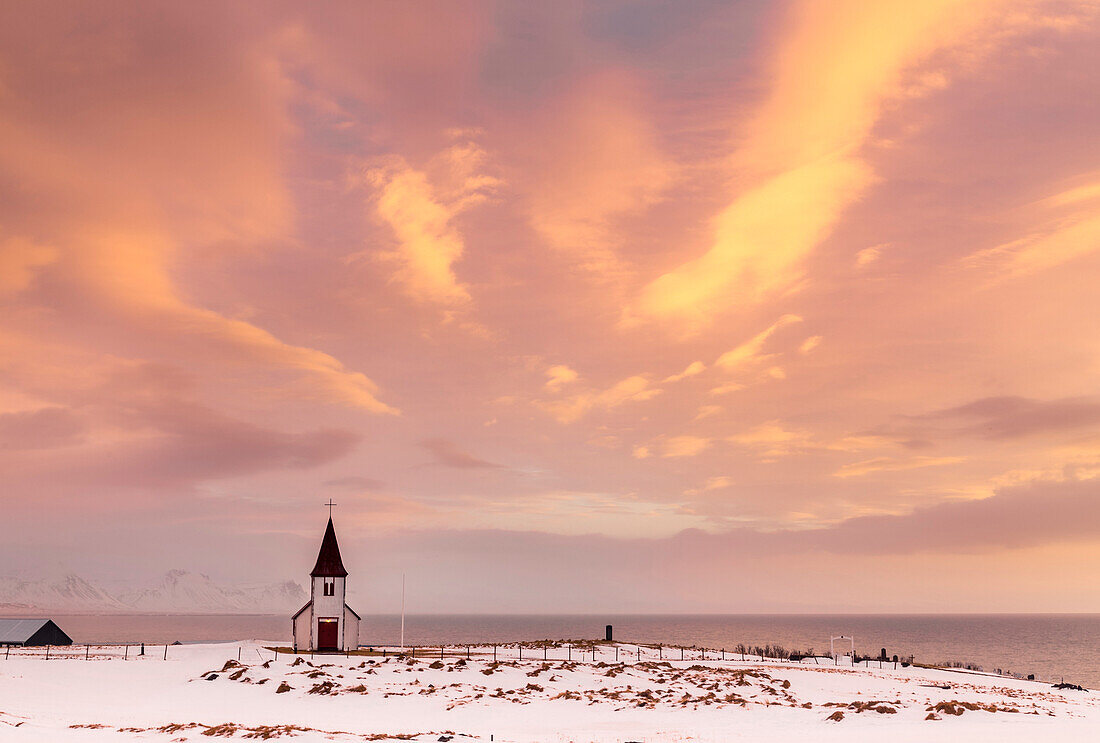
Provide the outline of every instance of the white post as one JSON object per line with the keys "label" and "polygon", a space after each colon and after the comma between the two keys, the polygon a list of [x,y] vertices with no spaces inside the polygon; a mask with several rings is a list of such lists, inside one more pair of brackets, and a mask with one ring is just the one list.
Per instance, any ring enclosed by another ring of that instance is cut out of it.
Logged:
{"label": "white post", "polygon": [[404,636],[405,614],[405,575],[403,572],[402,577],[402,592],[401,615],[400,646],[403,651],[404,648]]}

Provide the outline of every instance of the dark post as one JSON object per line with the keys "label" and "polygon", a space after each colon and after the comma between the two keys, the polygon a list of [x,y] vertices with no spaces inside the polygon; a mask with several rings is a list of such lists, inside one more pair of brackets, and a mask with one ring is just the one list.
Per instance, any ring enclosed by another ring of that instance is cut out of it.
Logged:
{"label": "dark post", "polygon": [[128,644],[124,646],[124,659],[125,661],[128,657]]}
{"label": "dark post", "polygon": [[567,645],[567,654],[568,660],[572,661],[571,660],[571,645]]}
{"label": "dark post", "polygon": [[544,645],[544,661],[547,660],[547,647],[548,646]]}
{"label": "dark post", "polygon": [[522,660],[522,644],[521,642],[518,646],[518,658],[521,662]]}
{"label": "dark post", "polygon": [[144,656],[145,652],[144,643],[141,643],[141,646],[139,654],[140,656]]}
{"label": "dark post", "polygon": [[240,645],[238,648],[238,661],[242,660],[241,659],[242,648]]}
{"label": "dark post", "polygon": [[470,647],[468,644],[467,649],[467,660],[469,660],[471,656],[470,655]]}
{"label": "dark post", "polygon": [[46,648],[46,654],[45,659],[48,660],[49,658],[50,649],[50,645],[47,645]]}
{"label": "dark post", "polygon": [[619,659],[619,648],[617,645],[615,649],[616,652],[615,659],[617,663]]}
{"label": "dark post", "polygon": [[605,628],[605,641],[610,642],[613,640],[613,626],[609,624]]}
{"label": "dark post", "polygon": [[684,660],[684,649],[685,648],[681,647],[681,660]]}
{"label": "dark post", "polygon": [[90,650],[90,646],[87,646],[86,644],[86,660],[88,659]]}
{"label": "dark post", "polygon": [[274,658],[274,660],[277,660],[278,656],[278,651],[276,648],[274,652],[275,653]]}
{"label": "dark post", "polygon": [[494,643],[493,648],[493,654],[494,662],[496,662],[497,658],[497,647]]}
{"label": "dark post", "polygon": [[168,645],[166,644],[164,648],[164,654],[163,659],[166,660],[167,656]]}

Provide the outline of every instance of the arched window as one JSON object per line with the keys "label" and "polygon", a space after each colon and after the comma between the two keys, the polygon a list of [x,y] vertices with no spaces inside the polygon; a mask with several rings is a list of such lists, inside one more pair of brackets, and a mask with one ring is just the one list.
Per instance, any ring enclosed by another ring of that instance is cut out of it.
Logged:
{"label": "arched window", "polygon": [[323,596],[334,596],[335,582],[335,578],[324,578],[323,591]]}

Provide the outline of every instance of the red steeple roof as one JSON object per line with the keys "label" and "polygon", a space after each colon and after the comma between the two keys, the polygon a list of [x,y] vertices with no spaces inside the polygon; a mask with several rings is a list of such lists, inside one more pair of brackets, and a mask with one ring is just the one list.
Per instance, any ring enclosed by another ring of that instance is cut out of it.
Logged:
{"label": "red steeple roof", "polygon": [[349,575],[343,565],[331,517],[330,516],[315,566],[311,572],[311,577],[345,577]]}

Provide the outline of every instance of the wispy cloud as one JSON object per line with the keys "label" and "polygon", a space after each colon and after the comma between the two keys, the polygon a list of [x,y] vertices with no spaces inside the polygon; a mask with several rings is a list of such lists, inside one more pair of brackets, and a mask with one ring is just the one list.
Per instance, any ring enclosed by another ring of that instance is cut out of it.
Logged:
{"label": "wispy cloud", "polygon": [[872,169],[858,154],[889,100],[925,94],[927,87],[902,84],[903,74],[936,51],[962,41],[984,18],[988,4],[941,1],[915,5],[903,2],[847,3],[825,7],[808,1],[801,4],[773,62],[773,82],[769,97],[754,115],[737,157],[747,184],[713,220],[713,237],[706,252],[655,279],[642,292],[634,311],[643,317],[676,320],[695,326],[708,323],[712,315],[728,306],[731,297],[742,306],[796,288],[804,278],[806,257],[834,228],[844,210],[864,194],[875,179]]}
{"label": "wispy cloud", "polygon": [[594,409],[611,409],[629,402],[643,401],[651,399],[661,393],[661,389],[652,386],[648,378],[639,374],[624,379],[607,389],[583,392],[557,400],[537,400],[536,405],[552,415],[557,420],[562,423],[571,423],[578,420]]}
{"label": "wispy cloud", "polygon": [[449,467],[461,469],[494,469],[501,468],[501,465],[481,459],[465,451],[454,442],[443,438],[433,438],[421,442],[421,446],[432,455],[436,463]]}
{"label": "wispy cloud", "polygon": [[878,457],[844,465],[834,472],[834,476],[842,478],[856,477],[878,472],[890,472],[949,465],[965,461],[965,457],[949,456],[944,457],[916,456],[902,459],[887,457]]}

